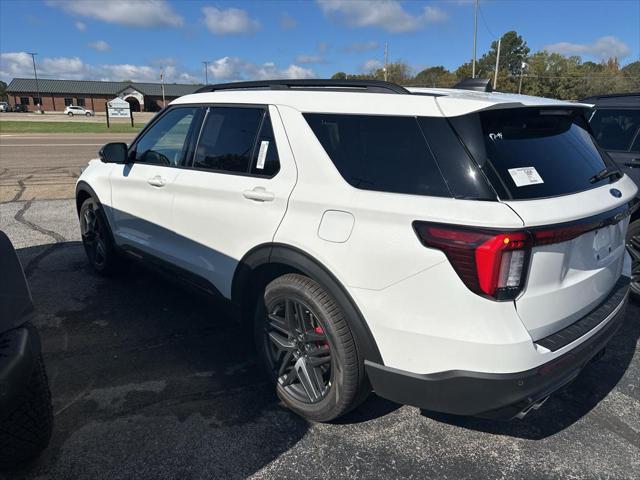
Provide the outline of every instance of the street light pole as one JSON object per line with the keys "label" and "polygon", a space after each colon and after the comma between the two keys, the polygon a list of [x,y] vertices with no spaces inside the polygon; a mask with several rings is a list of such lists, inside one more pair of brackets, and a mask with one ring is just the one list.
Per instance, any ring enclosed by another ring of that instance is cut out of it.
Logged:
{"label": "street light pole", "polygon": [[204,65],[205,75],[205,85],[208,85],[208,66],[209,62],[207,61],[202,61],[203,65]]}
{"label": "street light pole", "polygon": [[519,80],[518,94],[521,94],[523,77],[523,73],[524,69],[527,65],[523,60],[521,63],[520,79]]}
{"label": "street light pole", "polygon": [[476,67],[477,37],[477,25],[478,3],[479,0],[475,0],[474,26],[473,45],[473,51],[472,74],[472,78],[475,78]]}
{"label": "street light pole", "polygon": [[42,114],[41,102],[42,104],[41,93],[40,95],[39,84],[37,74],[35,58],[36,52],[29,52],[29,53],[32,57],[33,66],[34,70],[34,75],[36,84],[36,88],[38,97],[38,109]]}
{"label": "street light pole", "polygon": [[496,64],[495,68],[495,72],[493,88],[494,92],[496,90],[498,77],[499,68],[499,64],[501,45],[501,36],[498,41],[497,50]]}

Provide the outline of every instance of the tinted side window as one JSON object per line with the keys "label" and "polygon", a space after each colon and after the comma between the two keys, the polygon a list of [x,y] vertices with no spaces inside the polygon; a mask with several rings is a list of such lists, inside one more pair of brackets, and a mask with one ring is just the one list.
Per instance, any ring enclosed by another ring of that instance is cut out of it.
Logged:
{"label": "tinted side window", "polygon": [[148,163],[172,166],[176,166],[181,163],[186,140],[197,111],[198,107],[172,108],[156,122],[138,141],[135,148],[135,163]]}
{"label": "tinted side window", "polygon": [[256,175],[273,176],[279,171],[280,166],[277,148],[269,114],[266,112],[262,125],[254,153],[252,162],[251,173]]}
{"label": "tinted side window", "polygon": [[212,107],[207,114],[195,154],[193,166],[197,168],[220,171],[248,173],[256,140],[256,136],[265,111],[260,108]]}
{"label": "tinted side window", "polygon": [[388,192],[437,196],[451,196],[422,133],[415,117],[355,115],[321,114],[309,113],[304,115],[311,128],[340,173],[346,181],[356,188]]}
{"label": "tinted side window", "polygon": [[622,109],[616,110],[610,109],[597,110],[591,118],[590,125],[600,146],[606,150],[627,151],[630,147],[633,140],[640,127],[640,110]]}

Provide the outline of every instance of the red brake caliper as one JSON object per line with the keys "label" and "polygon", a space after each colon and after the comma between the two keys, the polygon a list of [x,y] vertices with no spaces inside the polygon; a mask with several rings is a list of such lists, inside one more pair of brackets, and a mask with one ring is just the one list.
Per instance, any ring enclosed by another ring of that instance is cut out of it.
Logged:
{"label": "red brake caliper", "polygon": [[[317,333],[320,334],[324,334],[324,332],[321,326],[317,326],[314,330],[316,334]],[[327,348],[329,347],[327,339],[319,342],[320,345],[327,346]]]}

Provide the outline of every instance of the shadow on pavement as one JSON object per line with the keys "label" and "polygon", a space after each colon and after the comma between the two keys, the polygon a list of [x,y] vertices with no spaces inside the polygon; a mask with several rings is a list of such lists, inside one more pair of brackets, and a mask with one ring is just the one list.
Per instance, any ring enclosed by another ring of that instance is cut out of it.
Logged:
{"label": "shadow on pavement", "polygon": [[139,267],[132,267],[116,278],[102,278],[88,267],[81,242],[64,242],[53,248],[49,245],[20,249],[18,253],[24,266],[33,272],[29,279],[36,308],[36,322],[42,337],[43,351],[52,391],[55,415],[54,434],[50,447],[38,461],[19,474],[29,478],[46,474],[53,478],[188,478],[191,471],[204,478],[244,478],[259,470],[296,444],[309,428],[307,422],[280,406],[271,386],[267,384],[249,341],[244,337],[227,306],[188,291]]}

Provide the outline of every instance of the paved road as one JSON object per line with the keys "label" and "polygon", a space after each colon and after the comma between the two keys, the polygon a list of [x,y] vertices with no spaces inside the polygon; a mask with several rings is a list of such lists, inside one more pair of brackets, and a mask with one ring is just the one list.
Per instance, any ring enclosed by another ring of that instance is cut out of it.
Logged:
{"label": "paved road", "polygon": [[96,158],[99,148],[106,143],[114,141],[130,142],[135,135],[91,134],[0,134],[0,202],[13,201],[23,199],[51,199],[72,198],[74,194],[74,185],[81,168],[92,158]]}
{"label": "paved road", "polygon": [[[71,199],[40,199],[25,195],[0,205],[0,228],[7,232],[17,248],[31,284],[53,396],[56,426],[50,447],[36,464],[7,478],[46,479],[236,479],[337,478],[387,479],[402,478],[475,479],[480,478],[537,479],[640,479],[640,306],[631,304],[624,324],[600,362],[594,363],[572,384],[523,420],[504,423],[444,416],[396,405],[374,396],[339,423],[328,425],[308,423],[282,407],[263,377],[246,336],[238,330],[226,306],[201,297],[135,267],[114,278],[101,278],[88,269],[79,239],[74,203]],[[1,146],[2,161],[10,157],[12,172],[24,163],[35,177],[44,169],[73,169],[85,163],[86,155],[61,154],[51,158],[44,149],[67,149],[58,144],[78,140],[57,138],[57,147],[31,147],[7,158]],[[107,140],[84,136],[99,144]],[[86,146],[90,154],[98,146]]]}

